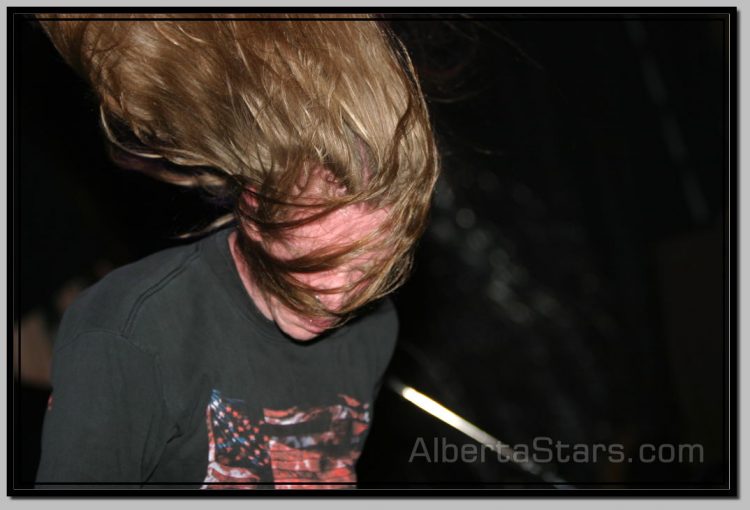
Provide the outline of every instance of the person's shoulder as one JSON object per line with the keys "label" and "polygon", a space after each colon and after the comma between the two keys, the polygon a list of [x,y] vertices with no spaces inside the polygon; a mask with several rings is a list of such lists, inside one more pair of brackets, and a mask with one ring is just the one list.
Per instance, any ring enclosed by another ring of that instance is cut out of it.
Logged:
{"label": "person's shoulder", "polygon": [[92,286],[83,291],[65,312],[56,340],[56,348],[61,348],[67,342],[87,331],[108,331],[119,336],[127,337],[133,321],[143,306],[170,292],[170,283],[178,279],[189,270],[199,255],[199,242],[163,250],[114,270]]}
{"label": "person's shoulder", "polygon": [[363,317],[363,321],[367,326],[368,329],[385,333],[390,333],[397,335],[399,321],[397,311],[395,305],[390,297],[385,297],[377,302]]}
{"label": "person's shoulder", "polygon": [[376,302],[359,320],[357,326],[360,330],[366,344],[374,357],[378,360],[378,364],[387,364],[394,352],[398,337],[399,329],[399,320],[396,308],[393,302],[388,296]]}

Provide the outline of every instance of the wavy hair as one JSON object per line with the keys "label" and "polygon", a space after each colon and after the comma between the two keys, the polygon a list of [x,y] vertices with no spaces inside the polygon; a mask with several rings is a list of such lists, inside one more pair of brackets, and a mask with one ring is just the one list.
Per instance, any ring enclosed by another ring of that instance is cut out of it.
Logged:
{"label": "wavy hair", "polygon": [[[198,21],[184,14],[150,15],[113,15],[54,14],[36,16],[63,58],[90,82],[100,101],[100,118],[116,161],[177,185],[202,188],[232,210],[205,228],[205,232],[235,220],[239,223],[238,245],[258,288],[279,298],[287,307],[309,316],[332,316],[313,295],[351,289],[309,289],[290,274],[331,270],[373,248],[389,255],[366,269],[355,286],[360,290],[334,315],[340,318],[397,288],[409,274],[414,244],[425,229],[432,191],[438,174],[439,160],[425,101],[408,53],[383,22],[371,15],[291,14],[201,14]],[[388,210],[388,219],[374,234],[347,246],[324,247],[292,260],[282,260],[268,253],[268,242],[284,240],[291,230],[354,203]],[[331,191],[309,201],[300,192],[321,167],[331,176]],[[247,234],[249,228],[260,234],[259,240]]]}

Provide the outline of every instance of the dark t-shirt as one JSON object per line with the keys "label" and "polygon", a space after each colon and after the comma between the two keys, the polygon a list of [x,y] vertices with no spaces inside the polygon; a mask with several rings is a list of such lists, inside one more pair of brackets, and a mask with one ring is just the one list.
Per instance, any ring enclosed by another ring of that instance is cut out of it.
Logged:
{"label": "dark t-shirt", "polygon": [[372,404],[396,343],[398,320],[391,301],[383,300],[364,316],[311,342],[297,342],[282,334],[275,324],[260,314],[243,286],[230,254],[227,238],[232,229],[225,229],[193,244],[163,251],[117,270],[83,293],[65,314],[54,347],[52,375],[53,391],[44,423],[41,464],[36,478],[39,489],[69,482],[130,482],[138,485],[205,488],[242,488],[300,486],[303,481],[320,488],[324,482],[356,482],[355,465],[372,421]]}

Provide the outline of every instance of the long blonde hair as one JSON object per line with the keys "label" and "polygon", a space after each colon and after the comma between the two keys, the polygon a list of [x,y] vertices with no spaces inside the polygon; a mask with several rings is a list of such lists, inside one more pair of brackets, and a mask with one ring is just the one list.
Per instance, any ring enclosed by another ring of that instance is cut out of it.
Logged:
{"label": "long blonde hair", "polygon": [[[101,124],[117,153],[169,162],[161,165],[142,165],[158,178],[182,186],[200,187],[232,204],[234,210],[211,224],[213,228],[235,220],[260,232],[264,240],[281,239],[289,229],[354,203],[389,208],[389,218],[376,235],[357,244],[316,253],[292,261],[276,259],[239,228],[240,248],[255,277],[255,283],[293,309],[312,315],[329,315],[289,273],[334,268],[376,240],[391,256],[367,272],[367,288],[339,312],[340,317],[400,286],[409,271],[414,243],[424,230],[439,161],[425,101],[407,51],[382,22],[370,15],[248,14],[200,15],[201,21],[180,19],[189,15],[137,15],[114,15],[122,20],[101,19],[105,15],[37,15],[47,33],[65,60],[87,78],[100,99]],[[321,197],[310,214],[294,214],[301,207],[311,207],[289,192],[322,166],[346,192]]]}

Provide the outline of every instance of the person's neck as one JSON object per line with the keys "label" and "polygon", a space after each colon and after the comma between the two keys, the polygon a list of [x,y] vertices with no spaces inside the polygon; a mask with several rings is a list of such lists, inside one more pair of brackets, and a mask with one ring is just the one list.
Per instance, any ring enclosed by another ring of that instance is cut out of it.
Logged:
{"label": "person's neck", "polygon": [[243,285],[246,291],[255,304],[259,311],[269,320],[273,320],[269,307],[265,298],[253,281],[247,264],[242,256],[239,248],[237,244],[237,232],[235,231],[228,236],[228,240],[231,256],[240,276]]}

